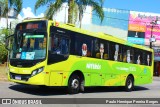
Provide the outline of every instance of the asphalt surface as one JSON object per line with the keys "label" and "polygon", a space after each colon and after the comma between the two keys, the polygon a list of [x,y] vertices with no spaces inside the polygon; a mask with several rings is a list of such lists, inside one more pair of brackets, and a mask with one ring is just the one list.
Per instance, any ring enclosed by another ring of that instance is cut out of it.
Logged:
{"label": "asphalt surface", "polygon": [[[53,87],[47,88],[40,88],[37,86],[35,86],[23,85],[10,82],[0,82],[0,98],[64,98],[63,100],[70,98],[76,99],[77,98],[160,98],[160,77],[154,77],[153,83],[145,85],[140,86],[136,86],[134,91],[130,92],[125,92],[122,87],[99,87],[85,88],[85,92],[77,94],[71,95],[66,92],[65,88],[57,88]],[[103,106],[103,107],[110,106],[122,106],[122,107],[126,106],[137,107],[142,106],[147,107],[156,106],[160,106],[160,105],[146,104],[115,104],[117,105],[111,104],[86,104],[88,105],[80,104],[51,104],[53,105],[48,104],[46,105],[30,105],[31,106],[35,107],[36,106],[41,107],[46,106],[51,107],[49,106],[54,106],[63,107],[61,106],[70,107],[82,107],[87,106],[91,107],[96,106],[100,107]],[[6,106],[8,107],[13,106],[17,107],[17,106],[21,107],[22,105],[4,105],[0,105],[0,107]],[[22,107],[28,106],[28,105],[23,105],[24,106]]]}

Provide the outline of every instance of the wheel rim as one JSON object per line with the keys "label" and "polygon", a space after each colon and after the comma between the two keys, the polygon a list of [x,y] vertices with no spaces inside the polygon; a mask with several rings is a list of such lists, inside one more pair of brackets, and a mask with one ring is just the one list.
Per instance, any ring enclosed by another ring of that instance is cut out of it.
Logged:
{"label": "wheel rim", "polygon": [[130,78],[127,83],[128,89],[131,89],[132,87],[132,80]]}
{"label": "wheel rim", "polygon": [[71,86],[73,89],[77,89],[79,85],[79,81],[76,79],[75,78],[72,82]]}

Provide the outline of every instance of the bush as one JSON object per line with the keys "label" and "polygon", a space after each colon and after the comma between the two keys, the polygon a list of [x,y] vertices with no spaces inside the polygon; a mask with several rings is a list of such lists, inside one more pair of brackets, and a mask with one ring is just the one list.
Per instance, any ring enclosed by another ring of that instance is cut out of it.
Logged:
{"label": "bush", "polygon": [[0,44],[0,62],[3,63],[7,61],[7,49],[6,51],[5,46]]}

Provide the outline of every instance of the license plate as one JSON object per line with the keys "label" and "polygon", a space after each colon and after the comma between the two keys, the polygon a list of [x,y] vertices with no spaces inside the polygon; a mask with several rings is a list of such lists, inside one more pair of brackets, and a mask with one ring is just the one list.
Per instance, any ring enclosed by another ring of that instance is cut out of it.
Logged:
{"label": "license plate", "polygon": [[21,76],[15,76],[16,81],[17,80],[21,80]]}

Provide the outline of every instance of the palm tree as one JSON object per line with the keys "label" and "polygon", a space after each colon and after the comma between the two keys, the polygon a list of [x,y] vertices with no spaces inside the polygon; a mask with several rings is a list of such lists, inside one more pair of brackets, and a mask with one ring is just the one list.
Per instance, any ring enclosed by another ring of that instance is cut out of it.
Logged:
{"label": "palm tree", "polygon": [[[101,20],[102,21],[104,17],[104,14],[102,6],[103,2],[103,0],[96,0],[98,1],[92,0],[38,0],[35,5],[35,13],[37,9],[42,6],[47,5],[49,4],[48,9],[47,9],[45,14],[46,18],[51,19],[52,19],[53,15],[58,11],[59,11],[62,6],[63,3],[68,3],[69,8],[68,11],[68,23],[73,23],[73,19],[75,11],[78,11],[78,14],[80,23],[81,23],[83,16],[84,11],[86,10],[86,6],[92,6],[93,10],[94,11],[96,12]],[[81,27],[81,24],[80,25]]]}
{"label": "palm tree", "polygon": [[[2,0],[3,7],[2,8],[3,11],[1,13],[3,18],[4,16],[7,20],[7,29],[8,27],[8,13],[13,7],[17,12],[17,14],[16,18],[22,9],[22,0]],[[0,17],[1,19],[1,15]]]}
{"label": "palm tree", "polygon": [[[17,10],[17,14],[16,18],[22,9],[22,0],[1,0],[0,4],[1,3],[2,4],[1,7],[1,13],[0,18],[3,17],[5,17],[7,21],[6,25],[7,23],[7,29],[3,29],[1,33],[4,34],[5,34],[6,38],[9,34],[8,23],[8,12],[9,12],[11,8],[13,8]],[[5,59],[6,61],[7,56],[7,52],[5,48],[3,47],[5,47],[4,44],[0,44],[1,46],[0,47],[2,51],[3,49],[3,54],[1,51],[0,55],[1,53],[1,58],[0,59]],[[8,63],[7,66],[8,68]],[[2,36],[1,34],[0,36]]]}

